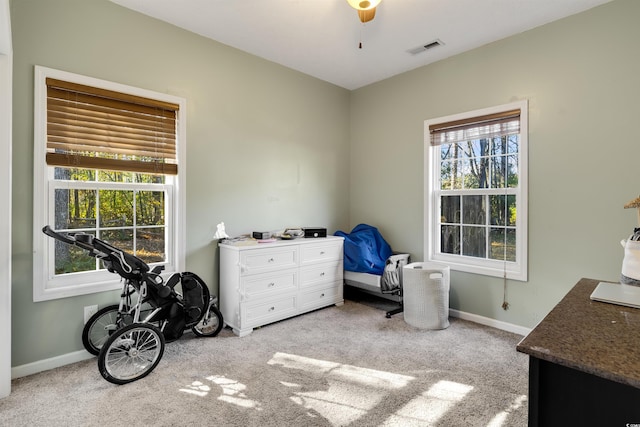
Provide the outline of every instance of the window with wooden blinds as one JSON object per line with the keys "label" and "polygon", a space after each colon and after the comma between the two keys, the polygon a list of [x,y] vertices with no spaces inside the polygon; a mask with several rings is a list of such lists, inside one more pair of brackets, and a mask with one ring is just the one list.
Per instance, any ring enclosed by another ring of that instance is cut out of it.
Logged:
{"label": "window with wooden blinds", "polygon": [[184,162],[187,142],[185,128],[187,108],[186,98],[36,65],[34,71],[34,92],[33,287],[33,301],[42,301],[120,289],[122,284],[92,256],[75,251],[68,245],[58,245],[40,231],[46,224],[63,233],[86,233],[107,241],[152,265],[162,265],[167,274],[183,271],[185,260],[184,236],[186,226],[185,171]]}
{"label": "window with wooden blinds", "polygon": [[176,150],[176,130],[179,105],[171,103],[60,80],[46,77],[47,99],[47,145],[46,161],[48,165],[53,166],[176,175],[178,170]]}

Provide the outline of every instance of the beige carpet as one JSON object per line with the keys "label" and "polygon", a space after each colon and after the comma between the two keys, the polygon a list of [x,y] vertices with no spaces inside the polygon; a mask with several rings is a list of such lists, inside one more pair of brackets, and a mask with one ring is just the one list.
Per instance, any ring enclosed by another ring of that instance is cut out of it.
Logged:
{"label": "beige carpet", "polygon": [[382,310],[363,303],[348,300],[342,307],[330,307],[257,329],[247,337],[237,338],[226,328],[216,338],[196,338],[190,333],[167,346],[161,362],[149,376],[131,384],[117,386],[103,380],[98,372],[96,358],[12,381],[12,395],[0,401],[0,426],[180,426],[191,425],[224,426],[527,426],[527,357],[514,349],[521,336],[452,318],[451,327],[441,331],[425,331],[406,325],[401,314],[387,320]]}

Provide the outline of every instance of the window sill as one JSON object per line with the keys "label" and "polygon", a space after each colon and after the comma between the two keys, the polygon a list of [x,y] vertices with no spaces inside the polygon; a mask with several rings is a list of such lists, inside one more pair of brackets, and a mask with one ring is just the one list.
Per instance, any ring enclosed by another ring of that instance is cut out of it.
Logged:
{"label": "window sill", "polygon": [[494,261],[475,260],[475,263],[464,263],[457,257],[447,256],[442,254],[429,257],[428,261],[444,264],[448,265],[452,271],[457,271],[495,277],[504,278],[505,274],[507,279],[526,282],[528,281],[527,272],[522,269],[518,264],[511,263],[507,265],[506,270],[504,264],[499,261]]}

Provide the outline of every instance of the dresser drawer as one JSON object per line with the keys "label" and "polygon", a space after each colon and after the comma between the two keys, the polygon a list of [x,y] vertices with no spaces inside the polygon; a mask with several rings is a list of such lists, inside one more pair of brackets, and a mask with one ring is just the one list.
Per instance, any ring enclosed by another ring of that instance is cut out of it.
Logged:
{"label": "dresser drawer", "polygon": [[240,259],[241,271],[243,275],[260,273],[268,271],[285,269],[297,267],[298,253],[298,248],[294,246],[276,249],[260,250],[252,250],[243,252]]}
{"label": "dresser drawer", "polygon": [[260,275],[243,276],[241,287],[245,300],[249,300],[253,297],[267,297],[272,294],[291,291],[294,292],[298,289],[297,276],[297,270],[280,271],[272,273],[267,273]]}
{"label": "dresser drawer", "polygon": [[338,303],[343,301],[343,289],[342,282],[336,282],[329,286],[312,288],[300,294],[300,310],[305,311],[311,310],[315,308],[325,307],[325,306]]}
{"label": "dresser drawer", "polygon": [[262,300],[258,303],[252,303],[248,302],[242,304],[241,313],[241,321],[244,327],[253,327],[262,325],[288,317],[297,314],[296,299],[296,295],[288,295],[280,298],[274,299],[267,301]]}
{"label": "dresser drawer", "polygon": [[343,265],[342,261],[335,261],[337,262],[317,264],[304,267],[300,269],[300,288],[302,288],[317,285],[323,283],[328,283],[342,280],[343,272]]}
{"label": "dresser drawer", "polygon": [[316,263],[314,262],[336,261],[343,259],[342,241],[338,243],[334,242],[329,242],[327,243],[322,243],[303,245],[301,248],[301,264]]}

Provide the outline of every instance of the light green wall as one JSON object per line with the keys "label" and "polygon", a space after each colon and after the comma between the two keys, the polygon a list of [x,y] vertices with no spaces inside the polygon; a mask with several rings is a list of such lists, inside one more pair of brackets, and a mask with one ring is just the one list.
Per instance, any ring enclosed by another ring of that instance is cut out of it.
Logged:
{"label": "light green wall", "polygon": [[415,261],[423,258],[423,120],[528,98],[530,107],[529,192],[529,282],[508,282],[509,311],[501,310],[503,283],[497,279],[461,273],[452,274],[452,308],[532,328],[581,277],[618,280],[623,252],[618,242],[635,226],[635,213],[621,207],[640,192],[635,172],[640,154],[635,130],[640,96],[640,28],[635,22],[640,14],[640,1],[618,0],[592,10],[352,92],[347,91],[135,13],[104,0],[13,0],[11,4],[14,49],[13,160],[12,366],[17,366],[81,349],[82,306],[115,300],[114,292],[38,303],[32,303],[32,244],[33,66],[37,64],[185,97],[188,103],[187,202],[187,268],[200,274],[217,291],[217,251],[211,240],[217,223],[224,220],[230,234],[295,225],[324,225],[330,230],[347,230],[361,222],[377,225],[395,249],[411,252]]}
{"label": "light green wall", "polygon": [[522,99],[529,99],[529,282],[509,281],[506,287],[510,310],[502,311],[503,280],[462,273],[452,273],[451,307],[456,309],[527,327],[533,327],[581,277],[618,281],[623,253],[619,240],[629,235],[636,223],[635,211],[622,209],[625,203],[640,194],[640,181],[637,175],[640,156],[637,127],[640,108],[640,2],[636,0],[617,0],[597,8],[354,91],[351,100],[351,184],[350,223],[375,223],[395,249],[412,252],[414,260],[423,260],[423,120],[503,104]]}
{"label": "light green wall", "polygon": [[13,152],[13,225],[12,365],[17,366],[81,350],[83,306],[94,304],[104,305],[117,299],[115,292],[36,303],[32,302],[32,232],[43,224],[32,225],[33,149],[33,65],[40,65],[184,97],[187,101],[187,201],[186,266],[189,271],[197,272],[217,294],[217,251],[212,239],[217,223],[224,221],[229,234],[235,235],[258,230],[275,230],[290,226],[326,226],[330,232],[348,227],[349,135],[349,91],[258,58],[131,11],[105,0],[11,0],[14,53]]}

